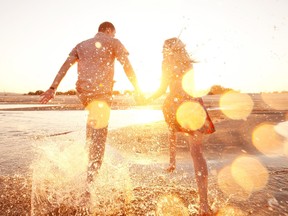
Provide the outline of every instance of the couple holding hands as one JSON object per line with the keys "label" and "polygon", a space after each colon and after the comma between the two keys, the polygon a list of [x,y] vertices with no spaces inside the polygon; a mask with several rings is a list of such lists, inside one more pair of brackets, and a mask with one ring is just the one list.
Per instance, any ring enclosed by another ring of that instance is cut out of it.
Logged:
{"label": "couple holding hands", "polygon": [[[208,173],[207,164],[202,151],[202,140],[204,135],[213,133],[215,129],[201,98],[193,96],[193,92],[187,89],[183,84],[183,80],[186,75],[193,72],[193,61],[187,52],[184,45],[180,39],[176,38],[171,38],[164,41],[163,50],[162,73],[160,86],[158,90],[148,98],[144,98],[139,87],[135,73],[131,64],[128,58],[129,53],[121,42],[115,38],[116,30],[113,24],[109,22],[104,22],[99,25],[97,34],[93,37],[78,44],[73,48],[68,57],[57,74],[50,88],[41,95],[40,103],[47,103],[54,98],[57,88],[69,69],[74,63],[78,62],[78,78],[76,84],[77,94],[81,102],[88,111],[88,117],[86,127],[86,142],[88,150],[89,160],[87,171],[87,182],[90,183],[102,164],[105,148],[105,144],[107,136],[114,80],[114,63],[116,58],[123,67],[125,73],[135,90],[135,100],[140,104],[147,104],[165,94],[169,86],[170,91],[164,102],[162,111],[169,130],[170,160],[167,172],[173,172],[176,167],[176,133],[181,132],[188,134],[191,155],[193,161],[200,202],[199,215],[211,215],[211,210],[208,203]],[[193,83],[187,83],[192,87]]]}

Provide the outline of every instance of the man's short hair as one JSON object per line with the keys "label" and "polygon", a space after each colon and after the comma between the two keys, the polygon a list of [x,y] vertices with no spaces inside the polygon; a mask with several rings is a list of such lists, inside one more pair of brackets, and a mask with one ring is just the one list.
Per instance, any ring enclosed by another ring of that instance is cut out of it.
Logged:
{"label": "man's short hair", "polygon": [[108,29],[110,29],[114,31],[115,31],[115,29],[114,25],[110,22],[104,22],[100,24],[98,30],[98,32],[104,32]]}

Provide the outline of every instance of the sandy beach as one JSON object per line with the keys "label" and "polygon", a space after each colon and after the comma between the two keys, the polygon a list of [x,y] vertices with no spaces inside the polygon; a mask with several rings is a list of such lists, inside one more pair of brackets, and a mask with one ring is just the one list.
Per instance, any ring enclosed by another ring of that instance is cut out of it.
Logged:
{"label": "sandy beach", "polygon": [[[204,101],[215,125],[216,133],[205,137],[203,147],[209,170],[209,201],[216,215],[288,215],[288,157],[287,138],[281,123],[286,123],[288,118],[288,103],[287,94],[266,95],[265,97],[258,94],[251,96],[254,103],[253,109],[247,118],[234,120],[228,117],[219,110],[219,104],[220,96],[205,96]],[[168,173],[164,171],[169,159],[168,138],[168,131],[164,120],[149,123],[132,125],[112,130],[108,134],[105,162],[95,183],[95,197],[94,215],[197,215],[197,192],[193,166],[185,135],[179,134],[178,138],[177,159],[177,170],[173,173]],[[46,168],[39,163],[30,166],[34,158],[27,160],[30,151],[21,151],[24,159],[18,162],[19,169],[0,175],[0,211],[2,215],[87,215],[86,210],[75,200],[81,196],[75,190],[82,191],[82,186],[75,185],[75,177],[73,177],[73,190],[63,191],[69,202],[64,199],[57,199],[57,194],[53,194],[52,198],[48,195],[37,193],[35,187],[41,185],[34,174],[41,169],[48,179],[49,173],[45,172]],[[36,137],[34,141],[41,144],[43,150],[47,145],[52,143],[60,148],[59,155],[76,154],[72,147],[79,142],[83,142],[85,131],[80,131],[43,138]],[[52,110],[62,111],[82,109],[74,96],[61,96],[52,102],[53,107],[31,106],[15,108],[1,108],[2,112]],[[38,96],[22,96],[17,99],[10,97],[0,97],[1,104],[37,104]],[[131,98],[119,99],[115,98],[113,109],[130,108],[136,105]],[[10,155],[2,155],[2,161],[19,153],[11,150]],[[161,99],[152,105],[152,109],[159,109],[161,105]],[[265,149],[259,147],[258,140],[267,145]],[[64,173],[58,176],[58,182],[64,181],[60,176],[69,176]],[[76,161],[80,154],[78,150],[77,155],[72,161]],[[6,165],[0,162],[0,166]]]}

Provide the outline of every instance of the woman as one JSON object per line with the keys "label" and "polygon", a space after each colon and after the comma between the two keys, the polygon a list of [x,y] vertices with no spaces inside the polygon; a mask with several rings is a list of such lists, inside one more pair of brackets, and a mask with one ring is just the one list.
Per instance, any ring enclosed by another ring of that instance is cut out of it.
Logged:
{"label": "woman", "polygon": [[168,173],[174,171],[176,167],[176,132],[183,132],[188,135],[190,150],[194,165],[195,175],[199,193],[200,201],[200,214],[205,215],[210,212],[210,208],[208,204],[207,192],[208,180],[208,175],[207,164],[202,152],[202,143],[203,135],[206,134],[213,133],[215,130],[214,126],[204,106],[202,99],[200,97],[196,97],[193,91],[194,84],[190,78],[193,77],[193,64],[194,62],[190,57],[185,48],[185,45],[177,38],[173,38],[165,40],[163,48],[162,77],[160,87],[147,101],[149,103],[164,94],[169,86],[170,91],[163,105],[163,111],[164,117],[169,129],[170,155],[170,163],[167,169]]}

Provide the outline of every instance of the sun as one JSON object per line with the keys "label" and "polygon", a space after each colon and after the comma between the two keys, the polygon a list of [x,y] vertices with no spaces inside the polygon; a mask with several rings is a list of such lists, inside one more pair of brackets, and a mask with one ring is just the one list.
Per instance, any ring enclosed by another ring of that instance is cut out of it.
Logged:
{"label": "sun", "polygon": [[[153,79],[149,76],[147,77],[137,76],[138,84],[140,89],[145,96],[148,96],[156,92],[160,85],[160,79]],[[116,79],[114,84],[114,88],[112,88],[116,91],[125,92],[126,90],[130,91],[134,91],[134,89],[132,85],[125,76],[123,79]]]}
{"label": "sun", "polygon": [[155,92],[159,88],[160,84],[160,78],[158,79],[153,78],[152,80],[151,76],[142,76],[140,77],[139,75],[139,81],[138,79],[139,86],[143,93],[146,94],[151,94]]}

